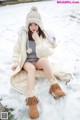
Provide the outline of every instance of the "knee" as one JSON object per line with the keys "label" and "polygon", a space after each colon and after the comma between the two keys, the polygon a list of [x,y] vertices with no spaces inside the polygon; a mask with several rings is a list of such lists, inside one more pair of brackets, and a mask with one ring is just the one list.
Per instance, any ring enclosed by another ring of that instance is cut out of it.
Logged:
{"label": "knee", "polygon": [[28,72],[36,72],[36,69],[34,65],[28,62],[26,62],[23,67],[23,69],[24,69]]}
{"label": "knee", "polygon": [[44,58],[40,58],[40,62],[41,64],[48,63],[48,58],[42,57]]}
{"label": "knee", "polygon": [[36,69],[34,65],[30,65],[28,68],[28,73],[30,71],[31,73],[31,71],[35,73],[36,71]]}
{"label": "knee", "polygon": [[28,71],[32,72],[30,71],[35,72],[36,72],[36,69],[34,65],[32,64],[31,64],[28,69]]}

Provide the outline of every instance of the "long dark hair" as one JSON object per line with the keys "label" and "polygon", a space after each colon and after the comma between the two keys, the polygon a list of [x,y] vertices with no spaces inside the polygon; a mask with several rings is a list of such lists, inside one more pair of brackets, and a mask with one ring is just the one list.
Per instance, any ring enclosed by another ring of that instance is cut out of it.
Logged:
{"label": "long dark hair", "polygon": [[[45,34],[44,33],[41,29],[40,26],[38,30],[38,35],[44,37],[42,38],[46,38]],[[29,27],[30,25],[29,23],[28,29],[29,29],[28,33],[28,36],[29,40],[34,40],[32,37],[32,32],[29,28]]]}

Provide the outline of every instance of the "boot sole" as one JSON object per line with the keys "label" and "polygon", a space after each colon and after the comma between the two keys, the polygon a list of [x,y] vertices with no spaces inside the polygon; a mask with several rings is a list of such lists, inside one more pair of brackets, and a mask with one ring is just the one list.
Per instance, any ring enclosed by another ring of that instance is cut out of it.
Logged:
{"label": "boot sole", "polygon": [[59,99],[61,97],[65,96],[65,94],[61,96],[57,97],[53,92],[52,95],[53,95],[55,99]]}

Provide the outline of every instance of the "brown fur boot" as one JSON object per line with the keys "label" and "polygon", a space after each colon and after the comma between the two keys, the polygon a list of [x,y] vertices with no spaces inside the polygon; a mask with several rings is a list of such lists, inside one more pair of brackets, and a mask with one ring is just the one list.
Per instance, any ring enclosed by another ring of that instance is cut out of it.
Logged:
{"label": "brown fur boot", "polygon": [[57,83],[56,84],[52,84],[50,88],[49,93],[54,95],[54,98],[58,99],[59,98],[63,96],[65,96],[65,94]]}
{"label": "brown fur boot", "polygon": [[39,113],[37,108],[38,100],[35,96],[31,97],[26,98],[25,102],[26,100],[26,105],[29,105],[29,114],[30,118],[35,119],[39,117]]}

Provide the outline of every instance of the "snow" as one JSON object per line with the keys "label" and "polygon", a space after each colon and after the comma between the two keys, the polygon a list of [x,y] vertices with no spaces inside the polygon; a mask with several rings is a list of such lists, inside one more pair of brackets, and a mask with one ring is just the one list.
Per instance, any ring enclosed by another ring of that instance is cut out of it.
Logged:
{"label": "snow", "polygon": [[25,98],[27,97],[19,93],[11,87],[10,82],[10,76],[12,72],[10,68],[12,63],[12,51],[15,43],[17,39],[17,35],[19,28],[25,24],[25,22],[26,16],[30,9],[32,5],[36,5],[38,7],[40,14],[41,12],[43,22],[44,24],[44,28],[51,31],[55,34],[58,45],[58,47],[56,48],[53,56],[51,56],[51,60],[62,65],[66,67],[67,71],[73,73],[74,79],[70,81],[67,86],[63,82],[59,82],[60,85],[67,95],[63,98],[58,99],[60,100],[55,100],[48,92],[48,81],[46,80],[40,80],[36,82],[36,92],[38,97],[40,101],[38,106],[40,114],[39,120],[53,120],[51,119],[58,120],[80,120],[80,47],[80,18],[80,8],[79,4],[57,4],[56,1],[46,1],[42,2],[26,3],[21,4],[11,5],[0,7],[0,98],[2,98],[2,104],[5,106],[11,107],[15,109],[13,113],[16,119],[19,120],[29,120],[28,112],[28,108],[25,104]]}

